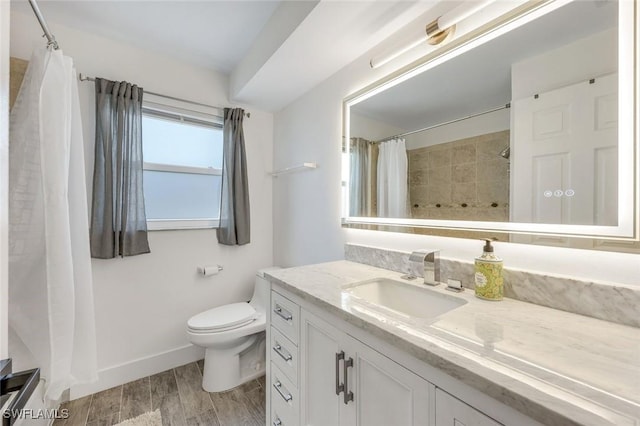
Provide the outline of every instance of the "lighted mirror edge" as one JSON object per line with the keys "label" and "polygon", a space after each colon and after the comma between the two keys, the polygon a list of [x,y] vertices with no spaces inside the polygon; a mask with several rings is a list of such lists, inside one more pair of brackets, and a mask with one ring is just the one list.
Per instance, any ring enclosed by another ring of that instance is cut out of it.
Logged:
{"label": "lighted mirror edge", "polygon": [[[638,90],[639,74],[639,65],[638,50],[640,46],[640,39],[636,30],[638,21],[638,6],[636,1],[618,0],[618,18],[619,27],[618,34],[633,34],[629,37],[618,37],[618,136],[618,165],[619,169],[618,182],[618,223],[620,228],[635,228],[633,235],[636,239],[640,238],[640,217],[640,170],[640,161],[638,149],[639,133],[639,122],[637,103],[640,98]],[[633,52],[633,55],[623,55],[622,52]],[[623,214],[630,211],[634,212],[630,216]],[[622,90],[631,86],[634,90]]]}
{"label": "lighted mirror edge", "polygon": [[398,226],[410,228],[424,228],[438,230],[465,231],[490,232],[530,235],[544,235],[564,237],[589,238],[600,238],[624,241],[639,241],[636,235],[631,236],[619,227],[607,226],[565,225],[522,223],[463,221],[455,221],[420,219],[409,220],[405,219],[379,218],[374,219],[359,217],[342,218],[342,225],[365,225],[388,226]]}
{"label": "lighted mirror edge", "polygon": [[[347,172],[343,170],[344,194],[342,209],[342,226],[359,225],[398,226],[405,228],[424,228],[438,230],[489,232],[530,235],[543,235],[579,238],[595,238],[619,241],[640,241],[640,152],[637,141],[640,137],[640,124],[636,102],[640,98],[639,75],[640,51],[640,34],[636,31],[639,11],[635,0],[629,1],[619,0],[619,33],[634,35],[619,39],[619,52],[625,50],[634,52],[631,57],[619,54],[619,87],[634,87],[633,91],[619,90],[619,144],[633,152],[630,160],[623,148],[618,151],[619,163],[618,226],[577,225],[437,220],[402,218],[384,218],[352,217],[348,215],[350,198]],[[352,94],[343,100],[343,145],[347,155],[350,151],[350,107],[359,103],[418,74],[422,73],[475,47],[570,3],[573,0],[534,0],[501,16],[445,46],[441,51],[437,50]],[[625,211],[632,211],[632,215],[624,215]]]}

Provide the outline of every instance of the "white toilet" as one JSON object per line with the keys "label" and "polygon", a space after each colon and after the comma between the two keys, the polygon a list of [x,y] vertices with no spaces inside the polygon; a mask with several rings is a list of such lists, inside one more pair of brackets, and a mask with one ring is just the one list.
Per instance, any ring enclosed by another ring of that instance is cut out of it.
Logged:
{"label": "white toilet", "polygon": [[269,302],[270,286],[264,275],[266,271],[280,268],[274,267],[261,270],[256,274],[254,292],[250,302],[235,303],[221,306],[198,314],[189,319],[187,323],[187,332],[191,343],[206,348],[202,389],[209,392],[218,392],[230,389],[264,374],[266,353],[265,344],[266,315]]}

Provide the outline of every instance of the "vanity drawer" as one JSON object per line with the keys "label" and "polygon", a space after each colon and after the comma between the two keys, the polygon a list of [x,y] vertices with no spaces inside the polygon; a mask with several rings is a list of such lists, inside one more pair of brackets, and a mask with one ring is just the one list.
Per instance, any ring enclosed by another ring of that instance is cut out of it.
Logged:
{"label": "vanity drawer", "polygon": [[504,426],[496,421],[462,401],[436,387],[436,403],[435,408],[436,426],[445,425],[466,425],[489,426]]}
{"label": "vanity drawer", "polygon": [[281,421],[283,426],[294,425],[298,425],[299,401],[299,397],[297,388],[277,366],[272,361],[271,366],[271,381],[270,385],[271,405],[271,417],[273,421],[277,416]]}
{"label": "vanity drawer", "polygon": [[271,340],[270,344],[271,350],[271,359],[294,384],[298,384],[298,362],[299,358],[298,353],[298,348],[286,337],[272,326],[271,331]]}
{"label": "vanity drawer", "polygon": [[289,413],[285,407],[284,412],[280,406],[276,406],[272,405],[271,410],[271,423],[268,425],[275,426],[298,426],[298,422],[296,418],[291,418]]}
{"label": "vanity drawer", "polygon": [[300,309],[298,305],[276,292],[272,291],[271,302],[271,311],[270,315],[271,319],[271,325],[287,337],[292,342],[296,345],[298,344],[298,337]]}

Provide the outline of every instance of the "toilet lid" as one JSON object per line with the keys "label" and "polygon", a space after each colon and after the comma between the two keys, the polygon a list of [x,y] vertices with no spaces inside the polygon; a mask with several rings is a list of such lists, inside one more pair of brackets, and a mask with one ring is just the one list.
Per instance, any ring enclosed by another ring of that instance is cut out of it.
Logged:
{"label": "toilet lid", "polygon": [[196,315],[189,319],[187,324],[190,329],[197,330],[205,330],[228,329],[242,326],[255,320],[258,315],[254,308],[250,304],[245,302],[225,305],[211,309]]}

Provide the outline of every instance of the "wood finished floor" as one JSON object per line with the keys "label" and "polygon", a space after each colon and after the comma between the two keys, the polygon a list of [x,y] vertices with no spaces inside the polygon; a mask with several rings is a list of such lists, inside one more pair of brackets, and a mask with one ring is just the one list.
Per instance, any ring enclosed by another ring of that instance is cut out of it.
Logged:
{"label": "wood finished floor", "polygon": [[263,426],[265,422],[265,377],[263,376],[226,392],[212,393],[205,392],[201,386],[204,361],[195,362],[72,401],[65,403],[61,408],[69,409],[69,418],[55,421],[54,426],[110,426],[150,411],[160,409],[164,426]]}

